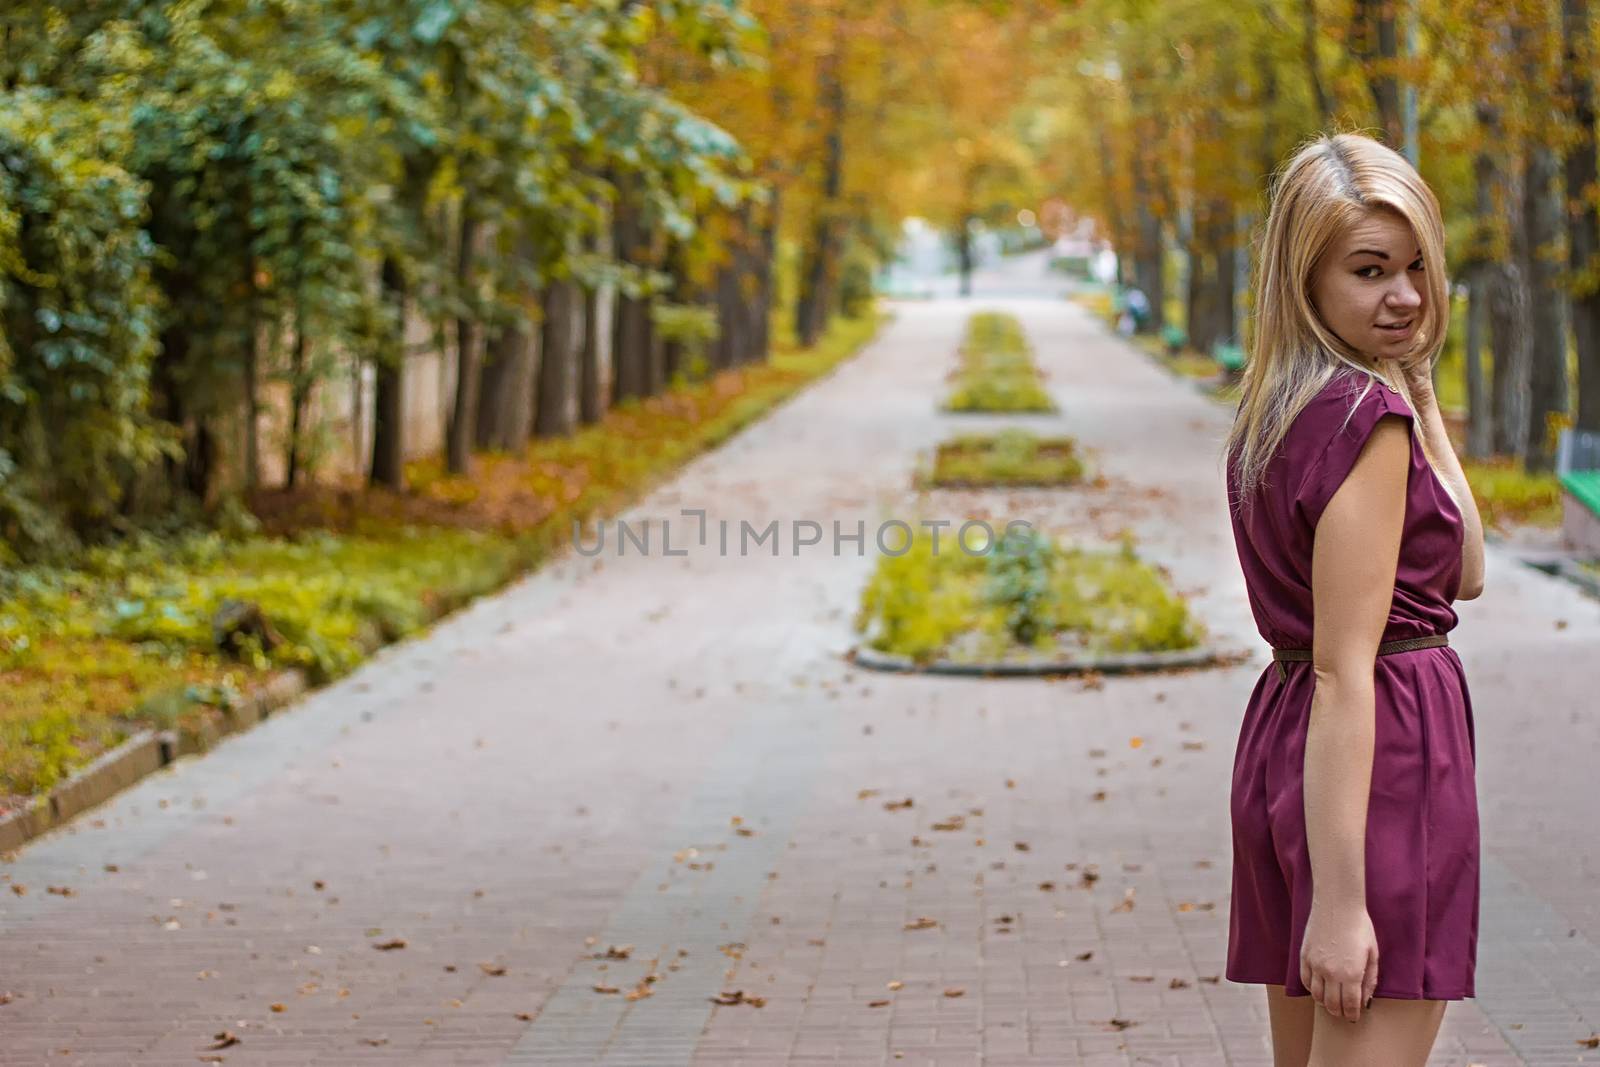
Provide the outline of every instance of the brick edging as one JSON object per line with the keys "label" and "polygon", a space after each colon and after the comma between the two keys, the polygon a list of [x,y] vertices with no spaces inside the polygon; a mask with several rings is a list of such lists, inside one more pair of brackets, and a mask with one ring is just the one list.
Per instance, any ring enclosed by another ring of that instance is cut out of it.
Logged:
{"label": "brick edging", "polygon": [[175,731],[142,730],[63,780],[48,793],[17,810],[0,817],[0,852],[10,851],[94,807],[184,755],[204,751],[224,737],[253,727],[273,711],[294,701],[310,687],[307,675],[300,669],[286,669],[269,676],[265,682],[248,691],[237,705],[227,708],[219,721],[207,721],[195,735],[180,735]]}
{"label": "brick edging", "polygon": [[1157,652],[1138,652],[1018,662],[980,662],[972,663],[937,660],[921,665],[907,657],[880,652],[864,646],[854,648],[845,656],[852,662],[864,668],[888,672],[941,674],[977,677],[1004,676],[1042,676],[1092,672],[1104,674],[1129,674],[1220,665],[1234,658],[1215,646],[1203,645],[1193,649]]}

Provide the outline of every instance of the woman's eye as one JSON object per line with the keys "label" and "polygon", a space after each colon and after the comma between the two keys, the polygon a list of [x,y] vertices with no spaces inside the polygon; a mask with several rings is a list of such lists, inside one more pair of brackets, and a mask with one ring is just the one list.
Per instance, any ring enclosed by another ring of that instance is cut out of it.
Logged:
{"label": "woman's eye", "polygon": [[1364,278],[1370,278],[1378,276],[1378,273],[1367,273],[1370,272],[1381,272],[1381,268],[1376,265],[1370,265],[1356,270],[1357,276]]}
{"label": "woman's eye", "polygon": [[1418,259],[1411,264],[1409,269],[1417,271],[1423,271],[1425,268],[1422,260]]}

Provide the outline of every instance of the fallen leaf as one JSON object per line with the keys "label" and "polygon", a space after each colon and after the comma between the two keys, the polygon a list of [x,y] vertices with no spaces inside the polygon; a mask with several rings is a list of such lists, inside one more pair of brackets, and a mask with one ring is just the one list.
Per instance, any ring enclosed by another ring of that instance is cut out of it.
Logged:
{"label": "fallen leaf", "polygon": [[388,951],[404,949],[408,946],[408,942],[403,938],[395,938],[388,941],[373,944],[374,948],[381,951]]}
{"label": "fallen leaf", "polygon": [[1081,883],[1084,888],[1092,887],[1094,883],[1098,881],[1100,877],[1097,871],[1091,868],[1086,868],[1081,875]]}
{"label": "fallen leaf", "polygon": [[633,948],[632,944],[610,946],[603,952],[595,953],[593,959],[624,960],[630,958]]}
{"label": "fallen leaf", "polygon": [[1131,1020],[1116,1018],[1108,1019],[1108,1025],[1113,1029],[1117,1031],[1122,1031],[1139,1024]]}
{"label": "fallen leaf", "polygon": [[890,1000],[884,999],[869,1001],[868,1008],[879,1008],[887,1006],[891,1003]]}
{"label": "fallen leaf", "polygon": [[907,797],[902,800],[885,802],[883,806],[885,810],[893,811],[898,810],[909,809],[914,806],[913,798]]}
{"label": "fallen leaf", "polygon": [[1218,984],[1220,981],[1220,975],[1212,975],[1210,976],[1200,976],[1199,981],[1210,984]]}
{"label": "fallen leaf", "polygon": [[1134,898],[1136,891],[1134,887],[1130,887],[1125,890],[1124,898],[1110,910],[1114,912],[1129,912],[1134,910],[1135,904]]}
{"label": "fallen leaf", "polygon": [[47,886],[47,893],[64,897],[72,897],[76,895],[76,891],[69,887],[65,886]]}
{"label": "fallen leaf", "polygon": [[868,799],[879,795],[881,790],[870,788],[866,788],[858,790],[857,799],[860,800]]}
{"label": "fallen leaf", "polygon": [[917,930],[934,928],[939,925],[937,920],[927,917],[919,917],[904,925],[904,930]]}
{"label": "fallen leaf", "polygon": [[1014,849],[1019,852],[1026,852],[1031,851],[1031,845],[1027,842],[1019,841],[1014,843]]}
{"label": "fallen leaf", "polygon": [[13,994],[9,992],[0,992],[0,1006],[3,1006],[12,1003],[15,998]]}
{"label": "fallen leaf", "polygon": [[270,1005],[270,1010],[274,1013],[282,1013],[287,1010],[286,1005],[282,1003],[274,1003]]}
{"label": "fallen leaf", "polygon": [[478,966],[483,973],[489,976],[499,977],[507,975],[507,968],[503,965],[479,962]]}
{"label": "fallen leaf", "polygon": [[1075,958],[1079,961],[1089,961],[1093,956],[1093,950],[1088,950],[1079,954]]}
{"label": "fallen leaf", "polygon": [[1134,982],[1147,983],[1155,982],[1155,975],[1130,975],[1129,980]]}
{"label": "fallen leaf", "polygon": [[943,990],[943,995],[947,998],[959,998],[965,994],[964,988],[958,987],[949,987]]}
{"label": "fallen leaf", "polygon": [[514,1017],[521,1021],[528,1022],[533,1021],[534,1015],[528,1012],[516,1012]]}
{"label": "fallen leaf", "polygon": [[1206,746],[1205,741],[1187,740],[1182,743],[1183,750],[1194,751],[1204,750]]}
{"label": "fallen leaf", "polygon": [[1048,892],[1053,891],[1056,887],[1056,883],[1052,881],[1043,881],[1038,884],[1038,889],[1041,891]]}
{"label": "fallen leaf", "polygon": [[365,1038],[361,1039],[363,1044],[373,1047],[381,1047],[388,1044],[390,1040],[385,1037],[379,1037],[377,1038]]}
{"label": "fallen leaf", "polygon": [[1583,1048],[1592,1049],[1600,1048],[1600,1032],[1584,1039],[1578,1039],[1576,1044]]}
{"label": "fallen leaf", "polygon": [[593,991],[602,994],[616,994],[620,992],[619,987],[605,984],[596,984],[592,986]]}
{"label": "fallen leaf", "polygon": [[1095,802],[1102,802],[1106,800],[1108,795],[1106,790],[1099,790],[1091,795],[1091,800]]}
{"label": "fallen leaf", "polygon": [[213,1044],[207,1047],[213,1050],[225,1049],[242,1043],[242,1040],[230,1031],[224,1030],[214,1035]]}
{"label": "fallen leaf", "polygon": [[936,831],[957,831],[964,828],[965,820],[963,816],[959,815],[955,815],[945,821],[933,823],[931,828]]}
{"label": "fallen leaf", "polygon": [[1187,980],[1175,977],[1170,980],[1169,985],[1169,989],[1178,989],[1189,988],[1190,984]]}
{"label": "fallen leaf", "polygon": [[1142,737],[1138,736],[1134,736],[1129,739],[1129,746],[1133,749],[1139,749],[1144,743]]}
{"label": "fallen leaf", "polygon": [[747,994],[740,990],[722,991],[715,997],[709,998],[713,1003],[723,1006],[734,1006],[743,1004],[758,1008],[764,1007],[767,998]]}
{"label": "fallen leaf", "polygon": [[18,883],[10,885],[10,888],[14,895],[21,897],[26,895],[27,891],[26,885]]}
{"label": "fallen leaf", "polygon": [[903,988],[903,982],[899,980],[892,980],[887,983],[887,988],[892,991],[897,991]]}

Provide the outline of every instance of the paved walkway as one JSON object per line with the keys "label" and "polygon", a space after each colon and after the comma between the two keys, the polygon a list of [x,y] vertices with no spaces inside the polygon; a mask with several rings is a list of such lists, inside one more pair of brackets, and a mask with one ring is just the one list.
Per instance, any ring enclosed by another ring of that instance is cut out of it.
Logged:
{"label": "paved walkway", "polygon": [[[1228,533],[1216,453],[1227,413],[1162,373],[1064,301],[908,304],[871,350],[652,494],[630,518],[671,518],[674,552],[691,542],[680,508],[705,508],[711,536],[682,556],[647,555],[568,557],[220,748],[145,782],[66,832],[36,843],[0,871],[24,895],[0,894],[0,1063],[459,1064],[1270,1064],[1261,991],[1222,982],[1230,865],[1226,791],[1238,716],[1262,665]],[[1478,1000],[1450,1008],[1435,1064],[1600,1063],[1576,1042],[1600,1027],[1599,711],[1594,697],[1600,606],[1494,552],[1488,596],[1465,607],[1458,641],[1476,696],[1486,858]],[[869,558],[832,554],[832,521],[849,533],[889,517],[962,519],[978,510],[1104,537],[1127,525],[1173,573],[1221,643],[1258,654],[1240,668],[1104,682],[941,679],[870,674],[840,659]],[[923,452],[952,430],[985,424],[934,411],[967,313],[999,305],[1022,316],[1064,411],[1029,423],[1072,433],[1098,452],[1106,487],[1061,493],[909,495],[908,477]],[[719,520],[780,523],[780,557],[718,553]],[[820,522],[825,544],[790,554],[792,522]],[[745,1002],[716,1006],[709,998],[737,989]]]}

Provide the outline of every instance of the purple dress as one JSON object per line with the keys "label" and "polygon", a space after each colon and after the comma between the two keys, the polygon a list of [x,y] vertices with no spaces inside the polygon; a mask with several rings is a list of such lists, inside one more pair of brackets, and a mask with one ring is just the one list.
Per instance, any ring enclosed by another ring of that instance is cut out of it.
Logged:
{"label": "purple dress", "polygon": [[[1379,956],[1378,998],[1449,1000],[1473,996],[1479,892],[1479,842],[1472,712],[1462,665],[1453,648],[1440,647],[1378,657],[1375,664],[1375,744],[1365,845],[1366,904],[1376,932]],[[1287,662],[1284,681],[1273,664],[1259,678],[1244,714],[1235,757],[1231,797],[1233,863],[1227,977],[1234,982],[1282,984],[1290,996],[1309,995],[1300,980],[1299,954],[1313,896],[1302,792],[1306,734],[1314,686],[1311,663]],[[1311,648],[1313,616],[1311,570],[1314,527],[1380,418],[1392,413],[1412,422],[1412,413],[1398,391],[1361,373],[1342,369],[1296,419],[1271,463],[1250,515],[1233,514],[1235,540],[1257,627],[1273,647]],[[1413,427],[1407,501],[1393,598],[1383,641],[1445,633],[1457,624],[1452,605],[1459,587],[1464,524],[1459,511],[1428,463]],[[1230,501],[1238,494],[1231,462],[1228,474]],[[1351,413],[1353,401],[1370,380],[1370,387]]]}

